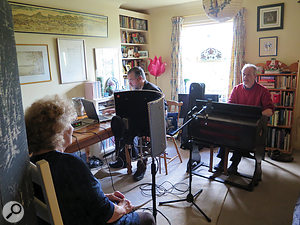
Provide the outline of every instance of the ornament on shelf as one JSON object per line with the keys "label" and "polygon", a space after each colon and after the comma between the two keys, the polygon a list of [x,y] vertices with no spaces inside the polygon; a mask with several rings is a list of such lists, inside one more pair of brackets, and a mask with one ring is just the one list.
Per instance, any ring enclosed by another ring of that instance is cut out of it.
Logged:
{"label": "ornament on shelf", "polygon": [[165,68],[166,64],[165,62],[162,62],[162,57],[160,56],[158,60],[156,55],[153,60],[151,59],[149,59],[150,61],[148,68],[148,72],[149,71],[151,75],[155,76],[156,83],[157,85],[157,77],[158,77],[164,73],[165,72]]}
{"label": "ornament on shelf", "polygon": [[274,58],[271,58],[271,60],[267,60],[266,63],[266,67],[265,72],[266,74],[271,73],[276,73],[276,74],[281,72],[281,70],[284,66],[285,64],[282,63]]}

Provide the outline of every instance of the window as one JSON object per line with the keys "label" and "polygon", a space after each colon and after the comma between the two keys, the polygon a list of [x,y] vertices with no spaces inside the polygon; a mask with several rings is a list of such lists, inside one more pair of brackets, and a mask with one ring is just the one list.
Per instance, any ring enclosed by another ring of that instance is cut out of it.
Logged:
{"label": "window", "polygon": [[205,93],[210,94],[219,94],[222,98],[223,102],[227,100],[231,58],[233,35],[233,21],[223,23],[215,23],[184,26],[182,32],[181,40],[182,52],[182,64],[183,78],[185,82],[185,91],[188,92],[190,83],[194,82],[205,83]]}

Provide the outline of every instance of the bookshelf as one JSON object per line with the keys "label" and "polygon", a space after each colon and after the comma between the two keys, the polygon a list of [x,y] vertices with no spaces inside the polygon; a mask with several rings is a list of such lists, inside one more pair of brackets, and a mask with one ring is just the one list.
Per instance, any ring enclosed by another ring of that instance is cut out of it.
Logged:
{"label": "bookshelf", "polygon": [[262,64],[258,64],[263,70],[265,72],[257,74],[257,82],[262,85],[269,89],[275,108],[273,116],[270,119],[268,123],[268,130],[266,144],[266,150],[270,151],[275,150],[279,150],[286,153],[292,153],[292,141],[293,123],[293,119],[295,115],[297,87],[298,73],[298,63],[294,63],[289,66],[282,64],[281,70],[274,71],[270,71],[266,70],[266,65]]}
{"label": "bookshelf", "polygon": [[149,26],[148,22],[150,17],[146,14],[136,12],[122,9],[121,8],[119,12],[120,32],[122,63],[123,79],[124,77],[123,89],[129,89],[129,85],[127,79],[127,73],[129,69],[135,66],[139,66],[143,68],[147,76],[148,57],[149,55],[148,47],[149,41]]}

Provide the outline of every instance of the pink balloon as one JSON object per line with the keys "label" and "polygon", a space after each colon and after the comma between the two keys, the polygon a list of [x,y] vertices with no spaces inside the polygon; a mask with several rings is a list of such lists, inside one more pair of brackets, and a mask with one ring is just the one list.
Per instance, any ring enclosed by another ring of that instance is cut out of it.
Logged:
{"label": "pink balloon", "polygon": [[156,56],[155,56],[153,60],[151,58],[150,60],[149,67],[148,65],[148,70],[152,76],[158,77],[165,72],[165,69],[166,63],[163,63],[162,61],[162,57],[160,56],[158,60]]}

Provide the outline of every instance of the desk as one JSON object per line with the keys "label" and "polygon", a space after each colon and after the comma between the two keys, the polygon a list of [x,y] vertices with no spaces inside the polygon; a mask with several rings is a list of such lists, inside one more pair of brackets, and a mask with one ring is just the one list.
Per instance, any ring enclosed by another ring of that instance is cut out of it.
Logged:
{"label": "desk", "polygon": [[[110,126],[111,122],[109,121],[110,122],[106,122],[98,124],[93,124],[83,128],[77,130],[73,132],[73,139],[72,144],[67,147],[64,152],[69,153],[73,153],[82,149],[85,149],[87,158],[87,162],[88,161],[89,153],[89,149],[88,147],[99,142],[100,142],[113,136],[113,134]],[[125,151],[126,155],[127,167],[127,173],[130,174],[132,173],[131,166],[131,159],[129,154],[128,145],[126,145]]]}
{"label": "desk", "polygon": [[113,136],[110,125],[110,121],[98,124],[93,124],[75,131],[74,130],[73,137],[74,135],[72,144],[68,146],[65,150],[66,153],[72,153],[88,147]]}

